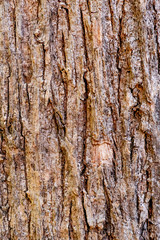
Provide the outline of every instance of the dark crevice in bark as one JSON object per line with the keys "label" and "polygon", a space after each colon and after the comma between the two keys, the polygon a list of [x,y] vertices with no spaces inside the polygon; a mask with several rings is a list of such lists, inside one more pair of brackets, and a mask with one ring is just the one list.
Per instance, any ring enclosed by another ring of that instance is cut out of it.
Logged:
{"label": "dark crevice in bark", "polygon": [[41,4],[41,0],[37,0],[37,25],[39,21],[39,9]]}
{"label": "dark crevice in bark", "polygon": [[25,194],[25,196],[26,198],[29,203],[33,203],[32,202],[28,193],[27,191]]}
{"label": "dark crevice in bark", "polygon": [[11,72],[11,68],[9,64],[8,62],[8,67],[9,75],[7,77],[7,111],[6,124],[8,128],[8,124],[10,123],[8,123],[10,108],[10,82]]}
{"label": "dark crevice in bark", "polygon": [[146,155],[148,153],[148,149],[147,138],[147,134],[146,132],[144,136],[145,144],[145,149]]}
{"label": "dark crevice in bark", "polygon": [[72,219],[72,202],[71,200],[70,206],[69,219],[68,231],[69,239],[72,240],[73,238],[73,232]]}
{"label": "dark crevice in bark", "polygon": [[30,113],[31,104],[30,103],[30,99],[28,87],[28,83],[26,83],[26,90],[27,96],[28,106],[28,110]]}
{"label": "dark crevice in bark", "polygon": [[84,163],[84,159],[86,158],[86,148],[87,132],[87,117],[88,109],[87,111],[88,100],[88,96],[89,92],[87,80],[85,76],[85,72],[83,75],[83,80],[85,85],[85,89],[84,104],[84,129],[83,144],[84,148],[83,149],[83,161]]}
{"label": "dark crevice in bark", "polygon": [[[113,148],[113,160],[116,161],[116,152]],[[114,163],[115,165],[115,162]]]}
{"label": "dark crevice in bark", "polygon": [[115,109],[111,106],[110,105],[112,119],[113,125],[112,139],[113,147],[113,168],[115,175],[114,174],[115,184],[117,181],[117,175],[118,177],[117,167],[118,163],[117,162],[119,150],[118,145],[116,141],[117,139],[116,140],[117,124],[117,115],[113,109]]}
{"label": "dark crevice in bark", "polygon": [[68,27],[68,33],[70,30],[70,22],[69,13],[69,9],[67,8],[65,8],[66,12],[66,16]]}
{"label": "dark crevice in bark", "polygon": [[62,198],[64,202],[64,191],[65,177],[65,164],[66,166],[65,154],[62,149],[61,154],[61,182],[62,194]]}
{"label": "dark crevice in bark", "polygon": [[116,152],[118,151],[118,147],[114,137],[112,134],[112,136],[114,147],[114,159],[116,159]]}
{"label": "dark crevice in bark", "polygon": [[124,219],[124,213],[122,200],[120,198],[119,210],[120,210],[122,219]]}
{"label": "dark crevice in bark", "polygon": [[1,127],[0,125],[0,152],[1,156],[3,159],[4,160],[5,159],[6,151],[3,150],[3,143],[4,138],[3,134],[4,136],[4,131],[6,131],[2,128]]}
{"label": "dark crevice in bark", "polygon": [[[111,108],[111,112],[113,123],[113,131],[116,132],[117,130],[117,120],[114,113],[113,108],[111,105],[110,110]],[[115,143],[116,148],[117,150],[117,147]],[[115,142],[113,138],[114,144]]]}
{"label": "dark crevice in bark", "polygon": [[12,134],[12,121],[11,118],[8,122],[7,127],[9,135],[10,134]]}
{"label": "dark crevice in bark", "polygon": [[64,94],[65,92],[64,101],[64,105],[63,103],[64,107],[64,123],[66,126],[67,122],[67,110],[68,96],[68,84],[66,82],[62,82],[64,83]]}
{"label": "dark crevice in bark", "polygon": [[86,0],[87,5],[89,13],[90,15],[90,0]]}
{"label": "dark crevice in bark", "polygon": [[[22,137],[22,142],[20,138],[20,141],[21,145],[20,144],[20,149],[23,150],[22,163],[23,161],[24,167],[25,184],[25,197],[28,190],[28,181],[26,159],[26,141],[25,137],[23,133],[23,124],[21,110],[21,88],[19,76],[19,68],[17,67],[16,78],[18,86],[18,106],[19,116],[20,130],[20,137],[21,139]],[[15,19],[14,21],[15,43],[16,62],[16,64],[18,67],[17,52],[17,47],[16,34],[17,30],[16,23],[16,14],[14,18]],[[26,199],[28,204],[29,204],[27,198]],[[16,163],[15,166],[16,168]],[[15,12],[14,13],[15,15]]]}
{"label": "dark crevice in bark", "polygon": [[62,52],[64,60],[64,65],[66,68],[66,59],[65,46],[65,40],[63,30],[62,33]]}
{"label": "dark crevice in bark", "polygon": [[86,173],[87,166],[86,165],[85,174],[83,174],[84,178],[84,187],[87,193],[88,193],[88,173]]}
{"label": "dark crevice in bark", "polygon": [[16,172],[18,168],[18,165],[14,155],[13,154],[13,159],[15,167],[14,171],[15,169],[15,173]]}
{"label": "dark crevice in bark", "polygon": [[[148,239],[147,226],[148,225],[147,222],[143,222],[141,225],[140,230],[140,240],[147,240]],[[151,240],[150,237],[149,240]]]}
{"label": "dark crevice in bark", "polygon": [[152,219],[153,213],[153,203],[152,196],[148,204],[148,224],[147,228],[148,226],[149,240],[154,240],[154,239],[152,236],[151,238],[153,225]]}
{"label": "dark crevice in bark", "polygon": [[122,177],[124,174],[124,160],[122,156],[121,161],[121,165]]}
{"label": "dark crevice in bark", "polygon": [[137,189],[137,185],[136,188],[136,192],[135,190],[136,198],[136,203],[137,215],[137,219],[138,225],[140,221],[140,217],[139,204],[139,198]]}
{"label": "dark crevice in bark", "polygon": [[86,117],[86,122],[87,120],[87,103],[89,92],[88,81],[87,83],[86,74],[87,73],[86,71],[83,75],[83,79],[85,86],[85,103]]}
{"label": "dark crevice in bark", "polygon": [[[113,176],[115,183],[117,182],[117,178],[116,165],[115,160],[111,162],[113,163],[112,171],[111,175]],[[113,150],[114,159],[117,159],[115,157],[115,153]]]}
{"label": "dark crevice in bark", "polygon": [[117,50],[116,63],[117,63],[118,75],[118,99],[119,113],[119,117],[121,113],[121,93],[120,95],[121,87],[121,78],[122,70],[119,65],[120,61],[120,56],[121,52],[120,52],[122,49],[123,40],[122,37],[123,23],[123,19],[125,15],[125,9],[124,11],[125,4],[125,0],[123,0],[122,11],[122,16],[119,20],[119,30],[118,34],[119,42],[119,46]]}
{"label": "dark crevice in bark", "polygon": [[[21,138],[22,136],[24,140],[23,129],[23,125],[21,111],[21,94],[20,93],[21,89],[20,84],[18,79],[18,100],[19,104],[18,102],[19,106],[19,116],[20,128]],[[24,149],[24,144],[22,148]]]}
{"label": "dark crevice in bark", "polygon": [[[152,240],[155,238],[151,237],[154,230],[153,230],[155,226],[155,223],[153,223],[154,216],[153,211],[154,201],[152,197],[154,192],[154,185],[152,188],[152,183],[151,181],[152,177],[152,173],[153,167],[152,163],[149,163],[149,167],[147,171],[146,172],[146,180],[147,192],[150,192],[152,195],[148,203],[148,225],[147,230],[148,228],[149,239]],[[152,159],[156,159],[156,156],[155,151],[153,145],[154,147],[153,140],[153,136],[150,134],[146,132],[144,136],[145,144],[146,159],[148,159],[151,155],[152,157]]]}
{"label": "dark crevice in bark", "polygon": [[81,9],[80,10],[81,21],[82,29],[83,38],[84,46],[84,52],[85,56],[87,66],[88,64],[88,59],[89,61],[87,49],[86,36],[85,25],[84,24],[83,13]]}
{"label": "dark crevice in bark", "polygon": [[[61,78],[64,88],[64,98],[63,102],[64,114],[64,121],[63,121],[65,126],[66,126],[67,120],[67,113],[68,97],[68,84],[66,79],[64,75],[67,75],[67,73],[66,73],[64,68],[62,69],[60,69],[59,65],[58,67]],[[53,95],[53,89],[52,91],[52,97]],[[55,101],[54,102],[55,104]]]}
{"label": "dark crevice in bark", "polygon": [[120,47],[118,47],[117,52],[117,58],[116,58],[118,73],[118,99],[119,113],[119,117],[121,113],[121,107],[120,92],[120,87],[121,75],[121,71],[122,71],[120,67],[119,68],[119,64],[120,58],[119,60],[120,56],[120,49],[122,44],[121,37],[120,37],[122,29],[121,30],[121,25],[122,19],[120,19],[120,24],[119,33]]}
{"label": "dark crevice in bark", "polygon": [[149,179],[150,175],[149,170],[146,170],[146,180],[147,192],[150,190],[150,186]]}
{"label": "dark crevice in bark", "polygon": [[53,89],[52,82],[51,80],[51,85],[52,101],[49,98],[48,102],[48,106],[50,104],[53,110],[53,118],[55,123],[57,134],[58,143],[60,156],[61,162],[61,186],[62,196],[61,205],[62,207],[60,215],[61,217],[61,224],[63,220],[63,218],[64,203],[65,193],[65,176],[66,158],[66,153],[65,149],[61,147],[61,141],[65,138],[66,132],[66,127],[61,115],[56,108],[56,102]]}
{"label": "dark crevice in bark", "polygon": [[111,22],[112,30],[114,33],[114,15],[113,10],[111,4],[111,0],[108,0],[109,10],[110,8]]}
{"label": "dark crevice in bark", "polygon": [[66,134],[66,128],[64,120],[62,115],[58,109],[56,107],[56,103],[53,90],[52,83],[51,81],[51,88],[52,98],[52,102],[49,98],[48,101],[48,106],[50,103],[53,111],[53,119],[54,119],[57,131],[57,134],[60,141],[60,139],[64,139],[64,138]]}
{"label": "dark crevice in bark", "polygon": [[26,141],[25,136],[23,136],[24,142],[24,171],[26,183],[26,191],[28,191],[28,182],[27,169],[26,156]]}
{"label": "dark crevice in bark", "polygon": [[152,198],[151,198],[148,205],[148,213],[149,219],[151,219],[153,214],[153,205]]}
{"label": "dark crevice in bark", "polygon": [[14,5],[13,12],[13,21],[14,27],[13,25],[14,29],[13,27],[14,31],[14,35],[15,45],[15,52],[17,48],[17,30],[16,17],[16,11],[15,13],[16,10]]}
{"label": "dark crevice in bark", "polygon": [[[67,72],[66,74],[65,69],[60,69],[60,67],[58,67],[60,73],[64,88],[64,104],[63,102],[64,110],[64,122],[66,125],[67,117],[67,110],[68,94],[68,84],[66,79],[67,77]],[[63,31],[62,32],[62,52],[64,60],[64,66],[66,69],[67,58],[66,60],[65,44],[65,39]],[[66,76],[66,77],[64,76],[65,74]]]}
{"label": "dark crevice in bark", "polygon": [[130,160],[132,164],[133,157],[134,143],[134,136],[131,136],[130,147]]}
{"label": "dark crevice in bark", "polygon": [[86,172],[87,168],[86,157],[87,139],[87,118],[88,112],[87,108],[88,102],[88,96],[89,92],[87,80],[85,76],[85,72],[83,75],[83,80],[85,85],[85,89],[84,104],[84,121],[83,138],[83,147],[82,158],[83,168],[80,174],[80,175],[84,177],[84,187],[87,193],[87,184],[88,178]]}
{"label": "dark crevice in bark", "polygon": [[82,192],[82,203],[84,215],[85,222],[87,229],[85,231],[85,235],[84,240],[88,240],[88,236],[89,234],[90,228],[87,218],[87,214],[84,204],[84,195]]}
{"label": "dark crevice in bark", "polygon": [[133,106],[132,111],[133,111],[133,115],[136,119],[137,115],[136,112],[137,114],[139,110],[140,112],[141,105],[140,96],[140,92],[142,88],[143,87],[139,84],[137,85],[136,85],[135,89],[139,90],[138,91],[137,96],[136,94],[136,99],[137,103]]}
{"label": "dark crevice in bark", "polygon": [[[84,164],[83,168],[80,174],[82,176],[84,176],[86,169],[86,165]],[[83,152],[85,151],[84,148],[85,150],[85,145],[83,145]],[[84,154],[82,155],[84,156]],[[83,158],[84,158],[85,157],[83,157]]]}
{"label": "dark crevice in bark", "polygon": [[122,36],[123,24],[123,19],[125,15],[125,11],[124,8],[125,4],[125,0],[123,0],[122,11],[122,16],[119,20],[119,31],[118,35],[119,41],[119,46],[117,50],[116,63],[117,63],[118,75],[118,99],[119,113],[119,117],[121,113],[121,101],[120,97],[121,85],[121,76],[122,70],[119,66],[120,60],[120,52],[122,48],[123,40],[121,34]]}
{"label": "dark crevice in bark", "polygon": [[53,118],[55,121],[56,126],[57,128],[57,132],[60,139],[65,137],[66,133],[66,129],[64,121],[61,114],[59,113],[61,112],[56,111],[55,108],[51,108],[53,109]]}
{"label": "dark crevice in bark", "polygon": [[[88,191],[87,186],[88,180],[88,176],[86,171],[87,171],[86,155],[87,145],[87,118],[88,112],[87,108],[88,102],[88,96],[89,92],[88,85],[86,77],[86,73],[87,73],[86,71],[83,75],[83,79],[85,88],[85,92],[83,102],[84,109],[83,113],[84,117],[83,134],[83,145],[82,156],[82,160],[83,168],[80,174],[83,180],[83,184],[82,188],[84,187],[84,188],[87,194]],[[82,189],[82,202],[82,203],[84,215],[85,223],[87,229],[85,229],[85,235],[84,239],[87,240],[89,240],[88,239],[90,228],[87,218],[87,214],[84,203],[84,194]]]}
{"label": "dark crevice in bark", "polygon": [[21,92],[19,80],[18,81],[18,92],[19,108],[19,120],[21,128],[20,130],[21,136],[23,140],[23,144],[22,147],[24,154],[23,156],[24,160],[23,158],[24,164],[24,170],[26,185],[26,193],[28,190],[28,178],[27,173],[26,158],[26,141],[25,137],[23,133],[23,125],[21,111],[21,97],[20,90]]}

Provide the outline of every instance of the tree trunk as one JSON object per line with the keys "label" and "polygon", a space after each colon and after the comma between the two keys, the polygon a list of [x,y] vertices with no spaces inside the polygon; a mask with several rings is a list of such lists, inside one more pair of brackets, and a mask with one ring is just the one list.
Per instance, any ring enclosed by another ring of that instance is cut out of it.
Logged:
{"label": "tree trunk", "polygon": [[158,164],[160,153],[160,20],[160,0],[74,0],[70,1],[46,0],[0,0],[0,162],[0,240],[71,240],[160,240],[160,221],[159,168]]}

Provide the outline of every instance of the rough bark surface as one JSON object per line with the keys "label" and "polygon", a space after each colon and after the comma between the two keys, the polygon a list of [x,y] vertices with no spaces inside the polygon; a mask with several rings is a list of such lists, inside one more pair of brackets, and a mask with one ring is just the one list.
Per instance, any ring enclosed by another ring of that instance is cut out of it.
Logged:
{"label": "rough bark surface", "polygon": [[0,185],[0,239],[5,240],[67,240],[71,239],[78,240],[160,240],[160,198],[159,189],[160,123],[160,0],[68,0],[64,1],[52,0],[0,0],[0,7]]}

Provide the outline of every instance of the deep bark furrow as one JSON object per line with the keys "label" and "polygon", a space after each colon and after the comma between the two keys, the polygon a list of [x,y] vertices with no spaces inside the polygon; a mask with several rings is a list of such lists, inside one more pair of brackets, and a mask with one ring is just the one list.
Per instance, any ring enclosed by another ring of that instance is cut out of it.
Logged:
{"label": "deep bark furrow", "polygon": [[26,85],[26,90],[28,103],[28,112],[30,112],[31,106],[29,93],[28,86],[27,82]]}
{"label": "deep bark furrow", "polygon": [[119,42],[119,46],[117,50],[117,54],[116,58],[118,73],[118,95],[119,111],[119,115],[120,117],[121,109],[121,98],[120,100],[121,96],[120,92],[121,90],[121,74],[122,70],[120,66],[119,67],[120,61],[120,55],[122,50],[123,42],[122,36],[123,26],[123,20],[125,16],[125,0],[123,0],[122,11],[122,15],[120,19],[119,17],[119,30],[118,34]]}
{"label": "deep bark furrow", "polygon": [[45,78],[45,67],[46,63],[45,60],[46,56],[46,52],[45,47],[43,42],[42,44],[43,58],[43,65],[42,63],[43,67],[41,68],[43,68],[42,72],[42,76],[43,80],[42,87],[44,90]]}
{"label": "deep bark furrow", "polygon": [[112,30],[114,33],[114,17],[112,7],[111,3],[112,4],[111,0],[108,0],[109,10],[110,8],[111,22]]}
{"label": "deep bark furrow", "polygon": [[9,74],[7,78],[7,114],[6,121],[6,125],[9,126],[9,120],[10,106],[10,83],[11,71],[10,66],[8,63],[9,73]]}
{"label": "deep bark furrow", "polygon": [[84,52],[86,60],[86,64],[88,64],[88,54],[87,49],[86,36],[86,32],[84,24],[83,15],[83,13],[81,9],[80,9],[81,23],[82,27],[82,31],[84,44]]}
{"label": "deep bark furrow", "polygon": [[82,192],[82,206],[83,208],[84,218],[87,230],[85,230],[85,235],[84,240],[88,240],[88,236],[90,229],[90,227],[88,223],[86,210],[84,204],[84,197]]}

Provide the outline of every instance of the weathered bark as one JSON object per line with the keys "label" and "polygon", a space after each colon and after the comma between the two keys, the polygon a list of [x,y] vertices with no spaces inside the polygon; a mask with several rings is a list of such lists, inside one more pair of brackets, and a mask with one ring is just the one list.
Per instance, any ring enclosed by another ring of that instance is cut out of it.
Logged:
{"label": "weathered bark", "polygon": [[19,240],[58,239],[65,240],[69,239],[138,240],[160,240],[160,205],[159,184],[160,124],[160,0],[74,0],[70,1],[46,0],[0,0],[0,158],[0,239],[6,240],[11,239]]}

